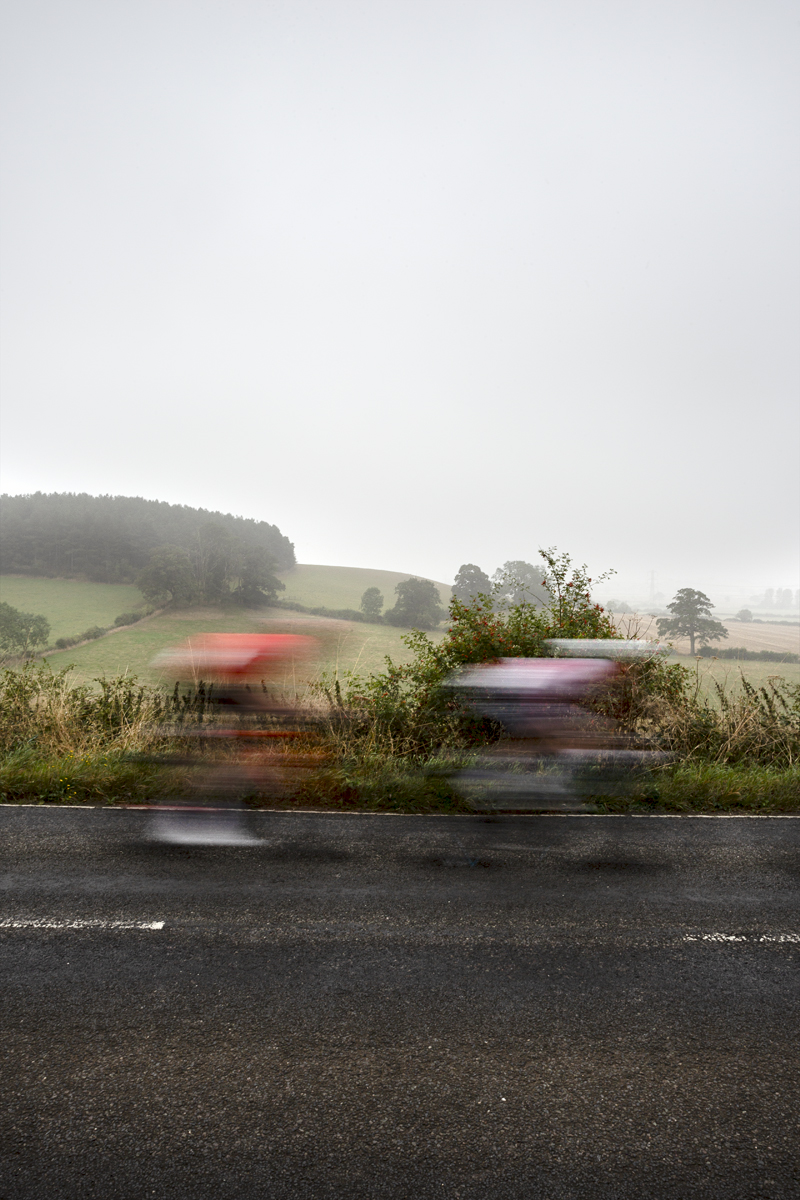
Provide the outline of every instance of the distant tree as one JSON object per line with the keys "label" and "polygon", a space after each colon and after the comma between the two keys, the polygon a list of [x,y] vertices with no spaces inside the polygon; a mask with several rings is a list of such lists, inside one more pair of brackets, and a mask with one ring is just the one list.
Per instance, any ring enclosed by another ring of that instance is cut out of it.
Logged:
{"label": "distant tree", "polygon": [[549,604],[550,596],[544,578],[543,568],[521,560],[510,560],[497,569],[492,577],[495,587],[495,595],[500,603],[510,607],[525,603],[542,606]]}
{"label": "distant tree", "polygon": [[748,609],[741,609],[736,615],[735,619],[745,623],[753,621],[753,613]]}
{"label": "distant tree", "polygon": [[678,590],[673,600],[666,608],[674,615],[669,618],[660,618],[657,623],[660,637],[689,637],[691,655],[695,655],[695,644],[697,638],[703,645],[713,641],[717,641],[728,636],[728,632],[722,624],[712,619],[710,615],[713,606],[710,600],[704,593],[688,588],[683,588]]}
{"label": "distant tree", "polygon": [[381,619],[381,614],[384,603],[384,597],[378,588],[374,586],[366,589],[361,598],[360,607],[362,613],[368,621],[377,622]]}
{"label": "distant tree", "polygon": [[430,630],[438,626],[446,614],[440,603],[440,597],[436,585],[431,581],[413,577],[396,585],[395,590],[398,598],[394,607],[385,613],[384,618],[389,624],[411,628]]}
{"label": "distant tree", "polygon": [[146,598],[153,603],[170,602],[176,606],[191,604],[199,598],[199,590],[190,558],[185,551],[175,546],[162,546],[152,552],[149,563],[136,579],[136,583]]}
{"label": "distant tree", "polygon": [[4,658],[24,654],[38,646],[46,645],[50,635],[50,625],[44,616],[21,612],[3,601],[0,605],[0,651]]}
{"label": "distant tree", "polygon": [[617,614],[631,614],[633,611],[627,602],[614,599],[607,601],[606,608],[609,612]]}
{"label": "distant tree", "polygon": [[461,564],[456,576],[453,589],[453,597],[463,604],[470,604],[479,595],[490,595],[492,590],[490,578],[481,568],[471,563]]}
{"label": "distant tree", "polygon": [[241,551],[237,565],[238,575],[238,584],[231,593],[234,602],[247,607],[261,607],[274,601],[279,591],[285,590],[285,586],[274,573],[274,562],[270,556],[263,551],[257,549]]}
{"label": "distant tree", "polygon": [[133,497],[40,493],[18,496],[0,495],[0,523],[3,533],[0,543],[0,573],[79,577],[108,582],[132,581],[147,565],[151,552],[166,545],[179,547],[193,556],[206,547],[208,525],[221,527],[246,548],[265,550],[280,571],[295,565],[293,544],[274,525],[227,514]]}
{"label": "distant tree", "polygon": [[190,556],[199,595],[205,601],[213,604],[222,602],[231,596],[230,581],[237,575],[243,548],[238,538],[218,520],[203,522],[197,534]]}

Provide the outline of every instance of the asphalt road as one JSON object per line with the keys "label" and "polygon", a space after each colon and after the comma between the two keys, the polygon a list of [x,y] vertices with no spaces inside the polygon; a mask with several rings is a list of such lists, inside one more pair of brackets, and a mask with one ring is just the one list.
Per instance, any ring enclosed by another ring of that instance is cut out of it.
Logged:
{"label": "asphalt road", "polygon": [[0,1200],[71,1197],[264,1198],[638,1198],[799,1197],[800,1184],[800,818],[426,817],[260,813],[251,817],[260,847],[200,849],[147,845],[142,812],[0,807],[3,1085]]}

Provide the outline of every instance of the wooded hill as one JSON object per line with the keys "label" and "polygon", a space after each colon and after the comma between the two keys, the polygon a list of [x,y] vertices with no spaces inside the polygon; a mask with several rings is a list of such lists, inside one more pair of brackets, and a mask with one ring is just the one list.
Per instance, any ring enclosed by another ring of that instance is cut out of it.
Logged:
{"label": "wooded hill", "polygon": [[29,495],[0,496],[0,573],[87,579],[98,582],[116,583],[133,582],[149,562],[152,551],[163,546],[176,547],[191,555],[202,553],[203,542],[221,535],[235,540],[245,554],[254,553],[271,561],[275,570],[287,570],[295,564],[294,545],[274,525],[218,512],[135,497],[37,493]]}

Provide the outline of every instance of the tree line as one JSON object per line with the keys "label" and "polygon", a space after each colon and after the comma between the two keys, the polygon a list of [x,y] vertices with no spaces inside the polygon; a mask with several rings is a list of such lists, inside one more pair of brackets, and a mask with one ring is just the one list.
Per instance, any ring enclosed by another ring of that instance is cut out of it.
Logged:
{"label": "tree line", "polygon": [[275,574],[275,561],[266,549],[248,544],[220,522],[208,521],[200,528],[194,543],[189,550],[173,545],[160,546],[153,551],[145,568],[136,575],[135,583],[152,605],[169,604],[175,607],[184,607],[201,602],[212,604],[234,603],[247,607],[258,607],[272,602],[285,587]]}
{"label": "tree line", "polygon": [[169,548],[189,557],[198,593],[205,598],[218,589],[220,570],[226,571],[230,590],[249,587],[254,574],[286,570],[295,564],[294,546],[274,524],[217,512],[136,497],[41,492],[29,495],[0,495],[0,519],[3,537],[0,546],[0,573],[86,579],[110,583],[133,582],[150,565],[152,553]]}
{"label": "tree line", "polygon": [[538,566],[524,560],[508,560],[494,572],[491,578],[478,565],[471,563],[462,564],[456,575],[453,588],[453,597],[467,606],[480,596],[492,596],[495,603],[504,608],[526,603],[539,607],[548,605],[551,600],[551,593],[546,577],[546,567]]}
{"label": "tree line", "polygon": [[[470,563],[462,564],[456,575],[451,596],[460,603],[468,606],[481,596],[491,596],[497,607],[506,608],[525,603],[538,607],[546,606],[552,598],[542,566],[536,566],[524,560],[509,560],[496,570],[491,578],[477,565]],[[441,604],[438,589],[432,581],[416,577],[412,577],[397,584],[395,588],[397,599],[393,607],[383,613],[384,599],[378,587],[369,587],[362,595],[360,608],[364,620],[423,630],[433,630],[448,616]]]}

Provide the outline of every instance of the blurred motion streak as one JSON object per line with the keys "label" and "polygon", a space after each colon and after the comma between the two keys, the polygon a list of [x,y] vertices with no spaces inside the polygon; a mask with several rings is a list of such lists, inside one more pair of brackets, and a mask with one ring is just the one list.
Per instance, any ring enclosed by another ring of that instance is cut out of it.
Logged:
{"label": "blurred motion streak", "polygon": [[193,638],[181,646],[161,652],[153,665],[173,670],[179,679],[195,685],[199,699],[191,718],[160,730],[181,743],[180,749],[161,761],[191,767],[189,793],[181,803],[155,804],[149,835],[155,841],[187,845],[253,845],[260,841],[248,831],[243,800],[251,793],[274,795],[284,789],[290,771],[307,764],[309,755],[289,753],[286,744],[309,734],[308,721],[295,704],[288,704],[277,683],[290,665],[313,658],[319,651],[316,638],[286,633],[216,633]]}
{"label": "blurred motion streak", "polygon": [[666,647],[639,640],[579,639],[551,639],[545,643],[554,658],[509,658],[455,672],[448,683],[475,712],[501,728],[503,737],[471,766],[452,777],[452,784],[477,810],[592,812],[586,798],[623,795],[644,782],[648,766],[666,757],[658,752],[638,747],[629,736],[620,733],[615,722],[588,707],[593,697],[617,675],[620,662],[669,652]]}

